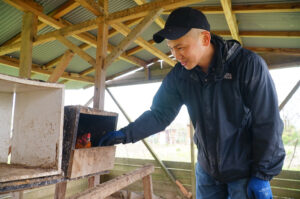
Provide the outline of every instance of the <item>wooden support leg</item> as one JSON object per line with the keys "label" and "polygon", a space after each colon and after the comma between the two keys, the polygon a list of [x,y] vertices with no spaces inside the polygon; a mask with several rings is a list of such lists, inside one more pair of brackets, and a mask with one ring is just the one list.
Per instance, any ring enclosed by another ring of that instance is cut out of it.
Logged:
{"label": "wooden support leg", "polygon": [[153,193],[152,179],[151,175],[147,175],[149,176],[145,176],[142,180],[143,180],[144,196],[145,199],[152,199]]}
{"label": "wooden support leg", "polygon": [[23,191],[18,191],[20,192],[13,192],[12,194],[12,198],[15,199],[23,199]]}
{"label": "wooden support leg", "polygon": [[67,181],[65,181],[63,182],[57,183],[55,186],[55,194],[54,199],[65,199],[66,190],[67,186]]}

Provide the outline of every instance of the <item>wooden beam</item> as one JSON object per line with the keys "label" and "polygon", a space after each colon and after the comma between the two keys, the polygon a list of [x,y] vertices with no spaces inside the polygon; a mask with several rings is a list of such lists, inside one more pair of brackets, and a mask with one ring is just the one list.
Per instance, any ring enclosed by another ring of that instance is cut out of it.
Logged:
{"label": "wooden beam", "polygon": [[76,0],[76,2],[77,2],[83,7],[90,11],[96,16],[100,16],[104,14],[103,8],[102,8],[93,0]]}
{"label": "wooden beam", "polygon": [[107,19],[109,24],[112,24],[117,22],[121,22],[145,16],[151,11],[157,9],[162,8],[166,10],[169,9],[173,9],[178,7],[185,6],[190,4],[202,2],[204,0],[159,0],[137,6],[127,9],[110,14],[109,14]]}
{"label": "wooden beam", "polygon": [[22,27],[21,42],[20,59],[20,63],[19,76],[25,78],[30,78],[31,74],[32,62],[32,47],[33,41],[36,35],[37,22],[37,18],[33,13],[29,12],[25,12],[23,15]]}
{"label": "wooden beam", "polygon": [[[162,52],[156,48],[154,47],[142,38],[140,37],[139,36],[135,42],[136,43],[141,46],[146,50],[154,55],[158,57],[167,63],[172,66],[173,66],[177,63],[175,61],[171,59],[166,55]],[[112,27],[117,30],[122,34],[125,36],[127,36],[130,32],[131,31],[128,27],[121,23],[116,23],[111,25],[113,26]]]}
{"label": "wooden beam", "polygon": [[[82,82],[87,83],[94,83],[94,78],[90,77],[84,77],[78,74],[76,74],[64,72],[62,76],[62,78],[70,80]],[[20,61],[18,59],[9,57],[10,56],[0,56],[0,64],[10,67],[14,68],[19,69],[19,65]],[[53,70],[46,70],[42,69],[42,66],[35,64],[33,64],[32,67],[32,72],[39,74],[50,76],[52,74]]]}
{"label": "wooden beam", "polygon": [[57,38],[60,42],[77,54],[86,61],[93,66],[95,66],[96,62],[96,60],[91,56],[81,49],[81,48],[74,44],[64,37],[60,35],[58,35]]}
{"label": "wooden beam", "polygon": [[[165,22],[161,17],[157,17],[155,20],[155,22],[160,28],[164,28],[165,24]],[[141,5],[147,3],[147,1],[145,0],[133,0],[139,5]]]}
{"label": "wooden beam", "polygon": [[[58,8],[51,12],[48,16],[52,16],[53,18],[58,19],[76,8],[80,5],[79,3],[75,2],[73,1],[75,0],[70,0],[64,3]],[[4,43],[3,42],[2,46],[11,44],[15,42],[20,41],[21,35],[21,33],[19,33]],[[38,31],[42,29],[48,25],[39,21],[37,28],[37,32]]]}
{"label": "wooden beam", "polygon": [[67,186],[67,181],[63,181],[63,182],[56,183],[55,186],[55,190],[54,199],[65,199],[66,192]]}
{"label": "wooden beam", "polygon": [[141,179],[146,176],[150,175],[154,170],[154,166],[150,165],[146,165],[141,168],[120,176],[111,180],[98,185],[96,187],[88,189],[69,198],[70,199],[82,199],[87,198],[92,199],[105,198],[115,192]]}
{"label": "wooden beam", "polygon": [[144,194],[144,198],[147,199],[152,199],[153,197],[153,190],[152,179],[151,175],[150,175],[143,177],[142,181],[143,181]]}
{"label": "wooden beam", "polygon": [[[142,50],[144,50],[141,46],[137,46],[128,50],[126,50],[126,54],[128,55],[132,55]],[[146,42],[148,42],[148,43],[153,45],[154,43],[155,45],[155,41],[152,39]]]}
{"label": "wooden beam", "polygon": [[[94,94],[93,103],[93,107],[104,111],[105,88],[105,86],[106,70],[105,65],[107,53],[108,45],[108,25],[103,21],[103,22],[98,24],[97,43],[96,56],[95,75]],[[103,5],[103,9],[105,6],[105,10],[103,10],[103,12],[108,13],[108,1],[102,0]]]}
{"label": "wooden beam", "polygon": [[54,70],[52,74],[50,76],[47,81],[50,82],[54,83],[58,81],[58,80],[64,72],[67,67],[69,64],[74,55],[73,51],[67,50],[64,54],[60,62]]}
{"label": "wooden beam", "polygon": [[239,32],[236,17],[234,13],[232,11],[232,5],[231,0],[221,0],[221,4],[223,8],[226,20],[232,36],[232,38],[238,41],[242,44],[242,41],[239,35]]}
{"label": "wooden beam", "polygon": [[273,48],[257,47],[244,47],[247,49],[255,52],[266,53],[274,53],[290,55],[296,55],[300,56],[300,48]]}
{"label": "wooden beam", "polygon": [[[234,14],[249,13],[266,13],[287,12],[299,12],[300,10],[300,2],[295,2],[297,3],[285,3],[265,4],[260,4],[240,5],[232,5],[232,11]],[[223,8],[220,6],[196,6],[198,7],[193,7],[203,12],[205,14],[223,14]],[[163,12],[163,14],[167,14],[169,15],[173,10],[174,9],[170,9]]]}
{"label": "wooden beam", "polygon": [[[55,66],[60,62],[64,55],[63,53],[61,56],[55,58],[43,66],[44,69],[50,69]],[[84,43],[85,44],[82,44],[78,47],[81,49],[85,51],[86,50],[90,48],[90,46],[89,45]]]}
{"label": "wooden beam", "polygon": [[111,53],[108,56],[105,63],[105,68],[109,67],[117,57],[123,53],[126,49],[142,32],[151,25],[155,18],[159,16],[163,10],[164,9],[159,9],[157,10],[151,11],[143,20],[140,24],[139,24],[123,39],[115,50]]}

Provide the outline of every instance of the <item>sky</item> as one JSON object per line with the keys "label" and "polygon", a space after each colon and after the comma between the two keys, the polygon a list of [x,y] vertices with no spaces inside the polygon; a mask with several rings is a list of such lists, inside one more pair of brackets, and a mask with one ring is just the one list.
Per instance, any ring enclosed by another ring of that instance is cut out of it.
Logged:
{"label": "sky", "polygon": [[[153,97],[158,89],[161,83],[152,83],[148,84],[144,84],[132,86],[126,86],[109,88],[115,97],[132,120],[136,119],[140,115],[145,111],[149,109],[151,105]],[[271,75],[274,81],[278,95],[279,103],[280,104],[300,79],[300,67],[291,67],[293,68],[280,69],[276,69],[270,70]],[[293,125],[300,129],[300,88],[291,99],[281,113],[283,117],[287,117]],[[80,104],[83,105],[92,97],[94,92],[93,87],[87,89],[71,90],[66,90],[65,97],[65,105],[76,105]],[[118,129],[128,124],[127,120],[124,117],[120,112],[110,97],[106,91],[105,98],[105,111],[119,112]],[[179,115],[176,119],[176,122],[188,123],[189,121],[187,111],[185,107],[183,107]]]}

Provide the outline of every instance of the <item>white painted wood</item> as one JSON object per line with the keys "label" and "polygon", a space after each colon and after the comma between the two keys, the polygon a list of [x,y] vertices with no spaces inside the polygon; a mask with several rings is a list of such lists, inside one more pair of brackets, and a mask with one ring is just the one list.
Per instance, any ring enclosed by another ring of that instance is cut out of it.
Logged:
{"label": "white painted wood", "polygon": [[0,92],[0,163],[7,163],[8,159],[8,154],[10,142],[10,133],[11,125],[12,109],[13,97],[13,93],[6,93]]}
{"label": "white painted wood", "polygon": [[62,141],[63,107],[63,89],[58,89],[49,88],[47,89],[22,92],[17,92],[16,95],[14,123],[14,131],[12,139],[12,154],[11,161],[12,163],[43,168],[56,168],[60,170],[61,161]]}
{"label": "white painted wood", "polygon": [[59,88],[63,89],[65,85],[59,84],[50,83],[35,81],[24,79],[19,78],[0,74],[0,92],[12,92],[16,91],[17,92],[21,92],[37,90],[52,88]]}
{"label": "white painted wood", "polygon": [[31,168],[23,167],[19,165],[0,164],[0,183],[3,182],[7,182],[11,181],[28,179],[33,178],[48,176],[60,174],[60,172],[55,169],[51,169]]}

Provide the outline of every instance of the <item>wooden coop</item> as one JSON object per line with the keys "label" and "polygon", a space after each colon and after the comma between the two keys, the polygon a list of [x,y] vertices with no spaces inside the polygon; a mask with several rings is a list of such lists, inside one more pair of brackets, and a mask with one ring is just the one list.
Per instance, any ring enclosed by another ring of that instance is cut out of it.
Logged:
{"label": "wooden coop", "polygon": [[[270,69],[300,66],[300,1],[269,0],[265,1],[252,0],[106,0],[0,0],[0,197],[27,198],[56,198],[104,198],[119,190],[129,186],[129,190],[144,190],[144,197],[149,199],[158,196],[165,198],[195,198],[194,159],[189,163],[161,161],[148,143],[143,141],[156,161],[115,158],[115,147],[97,147],[97,142],[104,133],[116,129],[118,114],[104,110],[104,99],[105,89],[111,94],[107,87],[138,84],[161,81],[176,63],[165,43],[155,44],[151,36],[163,27],[170,12],[178,7],[190,6],[200,10],[206,15],[211,25],[211,32],[226,39],[236,39],[246,48],[255,52],[264,58]],[[271,181],[274,196],[281,198],[300,198],[300,171],[283,171],[280,175]],[[64,106],[64,89],[88,88],[94,86],[93,108],[82,106]],[[92,147],[85,149],[75,149],[76,137],[87,131],[91,133]],[[299,87],[299,81],[280,106],[281,110]],[[35,193],[34,188],[40,189],[45,186],[51,187]],[[130,72],[136,72],[123,78],[117,78]],[[193,143],[191,143],[192,158],[194,157]],[[130,120],[123,109],[119,106],[124,115]],[[143,183],[133,183],[142,179]]]}

